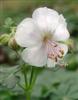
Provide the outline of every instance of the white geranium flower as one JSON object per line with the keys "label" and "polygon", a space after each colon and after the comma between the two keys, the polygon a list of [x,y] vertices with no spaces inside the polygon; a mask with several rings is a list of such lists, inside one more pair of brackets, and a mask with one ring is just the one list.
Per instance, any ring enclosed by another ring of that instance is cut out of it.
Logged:
{"label": "white geranium flower", "polygon": [[[47,65],[49,67],[54,67],[56,63],[58,63],[59,60],[64,57],[68,50],[67,44],[66,46],[63,42],[64,41],[66,41],[69,37],[69,33],[67,29],[67,24],[64,17],[54,10],[50,9],[46,7],[41,7],[43,8],[39,8],[34,11],[32,15],[32,18],[27,18],[25,19],[18,25],[15,36],[15,39],[17,43],[18,44],[23,47],[26,47],[22,53],[22,57],[25,62],[30,64],[31,65],[41,67],[45,65]],[[62,42],[60,42],[61,40]]]}

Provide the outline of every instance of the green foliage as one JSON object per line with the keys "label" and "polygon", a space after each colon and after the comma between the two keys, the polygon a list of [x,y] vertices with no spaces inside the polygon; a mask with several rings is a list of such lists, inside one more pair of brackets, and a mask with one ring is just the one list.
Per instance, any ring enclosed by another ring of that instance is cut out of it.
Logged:
{"label": "green foliage", "polygon": [[14,25],[14,21],[10,18],[8,18],[5,20],[4,27],[8,29],[9,28],[13,25]]}
{"label": "green foliage", "polygon": [[[78,99],[78,72],[73,72],[67,71],[64,69],[58,69],[56,68],[55,70],[51,69],[42,69],[39,73],[39,75],[35,85],[33,89],[32,96],[32,100],[33,100],[34,97],[34,100],[41,100],[41,98],[43,98],[42,100],[45,99],[43,100],[48,100],[45,98],[49,97],[49,100],[74,100]],[[18,82],[21,84],[25,84],[24,83],[23,75],[19,72],[20,67],[16,66],[14,67],[1,67],[0,70],[0,89],[2,92],[3,88],[2,88],[3,86],[5,91],[8,90],[9,92],[10,97],[12,97],[14,95],[21,94],[22,96],[23,92],[22,88],[19,87]],[[36,67],[36,71],[40,69],[39,68],[37,69]],[[5,100],[7,99],[2,99]],[[21,100],[23,100],[22,98]]]}
{"label": "green foliage", "polygon": [[5,33],[10,34],[13,30],[15,27],[15,23],[12,18],[9,17],[7,18],[6,19],[3,26],[1,28],[2,33]]}
{"label": "green foliage", "polygon": [[4,67],[1,67],[0,65],[0,84],[2,84],[2,85],[7,87],[8,88],[14,88],[16,84],[19,80],[19,79],[18,75],[17,77],[15,73],[17,72],[18,68],[19,67],[14,67],[10,68],[6,67],[8,68]]}
{"label": "green foliage", "polygon": [[[52,71],[48,70],[47,72],[47,70],[43,72],[42,73],[39,77],[39,79],[36,84],[37,84],[38,87],[37,87],[35,91],[36,95],[37,96],[41,96],[46,97],[47,95],[51,95],[52,94],[53,99],[51,100],[62,100],[62,98],[62,97],[66,96],[70,97],[72,92],[73,94],[72,98],[75,98],[73,100],[76,98],[77,100],[78,98],[77,96],[77,98],[75,97],[74,96],[74,95],[77,91],[77,95],[78,94],[77,90],[78,92],[78,79],[77,75],[78,73],[76,72],[70,72],[63,69],[60,69],[54,72],[55,71]],[[61,99],[58,99],[60,96]],[[44,90],[45,92],[41,92]],[[35,95],[34,92],[33,94]],[[45,86],[45,90],[44,88]],[[44,93],[44,95],[42,94]],[[56,99],[54,99],[55,97]]]}

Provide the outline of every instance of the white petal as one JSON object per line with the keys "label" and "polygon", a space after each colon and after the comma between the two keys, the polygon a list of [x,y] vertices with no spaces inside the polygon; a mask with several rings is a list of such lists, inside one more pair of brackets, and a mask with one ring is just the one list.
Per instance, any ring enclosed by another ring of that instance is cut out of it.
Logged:
{"label": "white petal", "polygon": [[53,37],[54,40],[59,41],[66,41],[69,37],[70,36],[68,30],[67,29],[67,25],[63,16],[61,15],[60,15],[58,27],[57,27]]}
{"label": "white petal", "polygon": [[59,45],[64,51],[64,55],[62,56],[65,56],[67,54],[68,50],[68,46],[65,44],[59,43]]}
{"label": "white petal", "polygon": [[45,47],[41,46],[43,47],[40,46],[38,47],[34,47],[25,49],[22,54],[22,57],[25,62],[31,65],[35,66],[40,67],[45,65],[47,60],[47,54],[45,50]]}
{"label": "white petal", "polygon": [[54,10],[50,9],[46,7],[42,7],[44,8],[39,8],[35,10],[32,16],[34,20],[35,20],[38,25],[38,27],[39,27],[41,31],[47,32],[51,32],[49,31],[53,32],[57,26],[59,17],[58,13]]}
{"label": "white petal", "polygon": [[55,67],[56,63],[54,60],[50,59],[48,59],[47,62],[47,67],[51,68]]}
{"label": "white petal", "polygon": [[63,25],[67,26],[66,20],[62,14],[60,14],[59,17],[59,19],[58,23]]}
{"label": "white petal", "polygon": [[33,45],[37,45],[37,43],[40,43],[39,38],[40,38],[39,34],[40,36],[38,29],[37,30],[35,23],[34,25],[34,21],[30,18],[28,18],[24,19],[18,26],[15,34],[15,39],[17,43],[18,44],[23,47],[28,47]]}

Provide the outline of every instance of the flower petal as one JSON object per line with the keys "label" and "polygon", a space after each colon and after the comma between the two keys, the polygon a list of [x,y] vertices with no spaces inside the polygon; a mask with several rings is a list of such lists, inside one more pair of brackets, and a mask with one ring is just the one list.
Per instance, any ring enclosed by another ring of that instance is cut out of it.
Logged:
{"label": "flower petal", "polygon": [[41,42],[39,41],[40,35],[38,29],[37,29],[35,24],[34,23],[33,19],[29,18],[24,19],[18,26],[15,34],[15,39],[17,43],[18,44],[23,47],[28,47],[34,45],[38,45],[36,44]]}
{"label": "flower petal", "polygon": [[30,64],[31,65],[35,66],[40,67],[45,65],[47,60],[47,55],[45,49],[45,47],[43,46],[37,46],[39,47],[35,46],[37,47],[28,48],[23,51],[22,56],[22,57],[25,62]]}
{"label": "flower petal", "polygon": [[68,30],[67,29],[67,25],[63,16],[61,15],[60,14],[59,21],[58,27],[57,27],[53,37],[54,40],[59,41],[66,41],[69,37],[70,36]]}
{"label": "flower petal", "polygon": [[47,67],[51,68],[55,67],[56,63],[54,60],[50,59],[48,59],[47,62]]}
{"label": "flower petal", "polygon": [[65,44],[59,43],[59,45],[64,51],[64,55],[62,56],[65,56],[67,54],[68,50],[68,46]]}
{"label": "flower petal", "polygon": [[57,26],[59,17],[58,13],[54,10],[50,9],[46,7],[42,7],[44,8],[39,8],[35,10],[32,16],[34,20],[35,20],[38,25],[38,27],[39,27],[41,31],[48,32],[52,31],[53,32]]}

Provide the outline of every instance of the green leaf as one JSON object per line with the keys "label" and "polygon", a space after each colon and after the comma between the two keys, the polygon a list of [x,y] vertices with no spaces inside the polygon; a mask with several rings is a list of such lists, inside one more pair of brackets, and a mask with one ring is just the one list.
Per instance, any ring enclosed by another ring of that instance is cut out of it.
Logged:
{"label": "green leaf", "polygon": [[9,28],[14,24],[14,20],[13,22],[12,18],[9,17],[9,19],[8,17],[5,21],[5,23],[4,27],[7,28]]}
{"label": "green leaf", "polygon": [[8,67],[9,68],[4,67],[0,67],[0,84],[1,84],[6,87],[9,88],[14,88],[17,83],[20,79],[17,75],[16,77],[16,72],[18,71],[19,67],[17,66],[13,67],[10,68]]}
{"label": "green leaf", "polygon": [[[77,78],[78,74],[77,72],[66,71],[65,69],[59,69],[55,71],[53,71],[50,69],[51,70],[46,69],[46,71],[44,68],[44,72],[43,70],[38,77],[32,93],[32,96],[41,97],[47,97],[47,96],[52,94],[53,99],[51,100],[63,100],[63,99],[65,100],[67,97],[67,100],[73,100],[73,98],[69,95],[71,90],[74,89],[74,85],[71,84],[76,84],[74,83],[78,84],[78,76]],[[78,88],[77,88],[73,91],[77,91]],[[78,85],[75,86],[78,87]],[[55,98],[57,99],[54,99]]]}

